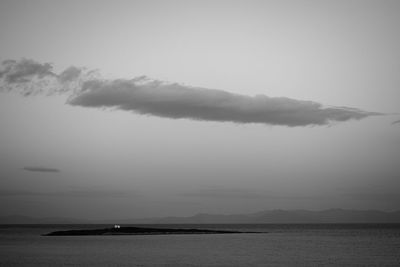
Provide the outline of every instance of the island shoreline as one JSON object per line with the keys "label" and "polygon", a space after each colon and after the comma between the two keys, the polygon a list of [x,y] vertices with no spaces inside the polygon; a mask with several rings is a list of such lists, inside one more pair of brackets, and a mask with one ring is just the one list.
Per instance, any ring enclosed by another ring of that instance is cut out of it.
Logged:
{"label": "island shoreline", "polygon": [[101,236],[116,235],[175,235],[202,234],[233,234],[256,233],[264,233],[262,232],[247,232],[239,231],[221,230],[199,229],[189,229],[167,228],[159,228],[137,227],[121,227],[115,228],[92,229],[76,230],[72,230],[56,231],[41,235],[44,236],[96,236],[103,235]]}

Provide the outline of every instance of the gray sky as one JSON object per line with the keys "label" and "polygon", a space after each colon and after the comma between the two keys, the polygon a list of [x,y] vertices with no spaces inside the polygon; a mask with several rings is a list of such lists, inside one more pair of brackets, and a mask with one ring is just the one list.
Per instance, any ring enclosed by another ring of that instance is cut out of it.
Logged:
{"label": "gray sky", "polygon": [[400,3],[396,1],[0,1],[0,60],[4,62],[0,76],[0,215],[15,214],[98,218],[191,215],[199,212],[220,213],[244,213],[268,209],[309,209],[342,208],[396,210],[400,202],[400,127],[398,121],[400,90],[400,31]]}

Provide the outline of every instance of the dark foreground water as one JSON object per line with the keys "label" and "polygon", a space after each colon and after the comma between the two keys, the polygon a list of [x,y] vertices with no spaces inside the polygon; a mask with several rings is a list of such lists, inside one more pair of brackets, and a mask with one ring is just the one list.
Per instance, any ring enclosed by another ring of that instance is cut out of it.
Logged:
{"label": "dark foreground water", "polygon": [[[270,225],[165,225],[163,227],[216,229],[251,231],[266,231],[270,233],[256,234],[179,235],[143,236],[80,236],[46,237],[40,235],[57,230],[101,228],[105,225],[26,225],[14,226],[0,225],[0,266],[163,266],[400,266],[400,224],[391,225],[373,224],[358,224],[346,225],[340,224]],[[150,227],[162,227],[157,224]]]}

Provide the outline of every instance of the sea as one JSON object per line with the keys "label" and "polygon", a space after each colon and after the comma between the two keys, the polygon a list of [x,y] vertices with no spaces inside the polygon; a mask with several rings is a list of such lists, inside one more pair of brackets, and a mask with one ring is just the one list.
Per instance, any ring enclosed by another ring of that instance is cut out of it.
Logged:
{"label": "sea", "polygon": [[113,226],[110,225],[0,225],[0,266],[148,266],[400,266],[400,224],[197,224],[173,225],[121,225],[125,226],[138,226],[155,227],[213,229],[243,231],[255,231],[263,233],[228,234],[154,235],[106,236],[41,236],[52,231],[76,229],[94,229]]}

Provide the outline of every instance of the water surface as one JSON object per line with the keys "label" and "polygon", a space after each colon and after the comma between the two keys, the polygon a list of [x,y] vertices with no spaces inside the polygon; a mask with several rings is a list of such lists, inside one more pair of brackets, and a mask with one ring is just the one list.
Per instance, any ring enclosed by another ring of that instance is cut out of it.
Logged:
{"label": "water surface", "polygon": [[7,266],[194,266],[356,266],[400,266],[400,224],[296,224],[232,225],[214,224],[212,225],[145,225],[150,227],[191,228],[269,232],[261,234],[170,235],[150,236],[72,236],[50,237],[41,235],[52,231],[74,229],[87,229],[109,227],[104,225],[0,225],[0,266]]}

